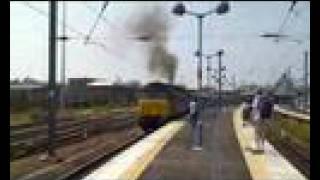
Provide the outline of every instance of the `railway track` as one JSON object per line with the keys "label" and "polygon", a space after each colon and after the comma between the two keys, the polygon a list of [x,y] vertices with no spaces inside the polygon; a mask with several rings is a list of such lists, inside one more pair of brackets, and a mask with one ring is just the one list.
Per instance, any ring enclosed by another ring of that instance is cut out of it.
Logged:
{"label": "railway track", "polygon": [[67,173],[57,178],[57,180],[79,180],[93,170],[100,166],[104,163],[109,160],[117,154],[118,154],[129,147],[145,137],[146,137],[146,134],[143,134],[123,144],[119,147],[110,152],[105,152],[98,155],[93,158],[85,163],[84,163],[73,169]]}
{"label": "railway track", "polygon": [[126,149],[146,136],[147,135],[141,134],[136,136],[131,136],[124,141],[122,141],[115,146],[111,147],[107,145],[105,145],[90,149],[86,148],[86,150],[79,156],[70,157],[63,162],[54,165],[43,169],[40,169],[29,174],[27,174],[15,180],[39,180],[37,179],[46,180],[78,180],[80,179],[116,155]]}
{"label": "railway track", "polygon": [[[269,127],[269,131],[273,134],[278,134],[279,137],[273,138],[269,138],[272,143],[291,163],[303,174],[308,178],[310,178],[310,153],[309,142],[307,142],[309,137],[308,135],[302,136],[296,132],[304,130],[305,133],[310,133],[306,125],[310,125],[310,115],[304,113],[300,111],[293,111],[288,108],[288,110],[277,106],[276,111],[275,121],[281,121],[286,122],[286,125],[281,125],[277,128]],[[292,121],[296,123],[287,124]]]}
{"label": "railway track", "polygon": [[117,148],[110,152],[102,152],[102,153],[95,156],[95,157],[84,163],[79,165],[79,166],[74,168],[69,172],[61,176],[56,180],[77,180],[81,179],[87,175],[91,172],[99,167],[104,163],[111,159],[111,158],[127,149],[134,144],[146,137],[150,135],[150,133],[144,133],[142,134],[129,140],[121,145]]}
{"label": "railway track", "polygon": [[309,179],[310,179],[310,158],[309,153],[307,153],[305,149],[298,146],[287,139],[277,141],[271,140],[272,143],[275,147],[277,149],[303,174]]}
{"label": "railway track", "polygon": [[310,115],[310,109],[303,109],[295,107],[289,106],[290,105],[279,104],[280,107],[285,109],[289,111],[291,111],[302,114],[306,115]]}
{"label": "railway track", "polygon": [[300,142],[296,140],[293,136],[286,132],[285,135],[281,135],[281,137],[276,138],[271,134],[276,134],[276,133],[272,131],[272,127],[268,126],[267,134],[268,134],[267,138],[276,149],[291,163],[303,174],[308,178],[310,179],[310,152],[306,147],[302,147]]}
{"label": "railway track", "polygon": [[[57,124],[57,137],[56,141],[58,146],[72,143],[77,141],[86,139],[89,136],[97,135],[106,131],[112,131],[119,130],[126,127],[131,126],[135,123],[135,120],[130,113],[125,116],[109,118],[110,119],[96,118],[90,119],[86,121],[62,121]],[[15,159],[27,156],[44,150],[46,146],[47,140],[47,135],[48,127],[44,125],[35,125],[37,126],[11,130],[10,133],[10,148],[24,150],[25,152],[17,155],[13,153],[11,159]]]}
{"label": "railway track", "polygon": [[[131,126],[121,130],[99,134],[99,135],[89,137],[87,140],[57,148],[57,152],[58,156],[61,161],[55,162],[56,161],[42,162],[38,159],[41,154],[37,154],[15,161],[23,164],[17,166],[15,165],[12,167],[31,166],[33,168],[26,171],[16,169],[17,171],[13,173],[12,180],[35,180],[42,179],[40,180],[73,179],[77,179],[96,167],[107,160],[139,140],[144,137],[144,135],[138,126]],[[27,159],[28,164],[25,163]]]}
{"label": "railway track", "polygon": [[309,116],[305,114],[300,114],[296,112],[290,111],[280,108],[277,106],[275,110],[276,115],[272,123],[267,124],[266,132],[267,138],[274,147],[292,164],[303,174],[310,179],[310,151],[307,143],[303,141],[292,132],[285,128],[285,127],[273,122],[279,122],[286,118],[288,122],[295,121],[299,123],[305,123],[309,124],[310,120]]}

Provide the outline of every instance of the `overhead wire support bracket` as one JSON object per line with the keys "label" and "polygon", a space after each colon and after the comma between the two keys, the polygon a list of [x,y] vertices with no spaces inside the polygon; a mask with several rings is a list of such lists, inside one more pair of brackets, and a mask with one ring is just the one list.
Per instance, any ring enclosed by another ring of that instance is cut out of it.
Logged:
{"label": "overhead wire support bracket", "polygon": [[[289,18],[289,16],[293,11],[293,10],[296,5],[297,1],[292,1],[292,2],[287,12],[286,16],[284,20],[280,26],[278,30],[278,34],[281,34],[285,25]],[[279,41],[279,39],[277,36],[276,41]]]}

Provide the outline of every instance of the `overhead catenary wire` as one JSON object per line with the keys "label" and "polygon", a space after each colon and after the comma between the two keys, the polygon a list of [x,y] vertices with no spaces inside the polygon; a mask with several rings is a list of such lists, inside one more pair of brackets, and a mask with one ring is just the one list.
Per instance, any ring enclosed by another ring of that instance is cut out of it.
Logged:
{"label": "overhead catenary wire", "polygon": [[[85,33],[81,32],[77,30],[73,27],[67,24],[65,24],[65,27],[71,31],[77,34],[77,36],[71,37],[68,38],[72,39],[77,40],[75,39],[81,40],[85,39],[86,36]],[[37,12],[41,15],[48,18],[48,14],[44,11],[31,5],[31,4],[27,2],[23,2],[25,6],[26,5],[29,8]],[[104,47],[106,46],[98,42],[93,42],[90,44],[95,44],[101,46],[99,47]],[[61,21],[59,21],[59,24],[63,25],[64,23]]]}
{"label": "overhead catenary wire", "polygon": [[296,5],[297,1],[292,1],[292,3],[288,11],[292,12],[294,8]]}
{"label": "overhead catenary wire", "polygon": [[[99,41],[97,40],[110,40],[110,38],[114,37],[114,34],[111,34],[113,35],[109,37],[107,36],[100,36],[96,37],[94,36],[90,36],[89,40],[91,40],[85,43],[90,44],[96,45],[102,48],[106,51],[110,51],[105,44],[97,42]],[[111,26],[113,28],[115,27],[113,23],[112,25],[109,20],[104,16],[103,11],[104,11],[106,7],[103,6],[101,9],[96,21],[96,23],[99,19],[103,20],[104,23]],[[86,3],[83,3],[84,7],[86,7],[90,12],[95,14],[96,13],[94,9]],[[124,54],[120,53],[117,53],[111,52],[118,57],[124,58],[123,57]],[[117,29],[120,30],[119,26],[116,26]],[[124,28],[121,28],[121,30],[124,30]],[[88,36],[86,39],[88,40]],[[93,27],[96,26],[95,24]],[[124,39],[126,39],[125,37]],[[130,39],[132,39],[131,37]]]}
{"label": "overhead catenary wire", "polygon": [[[260,39],[258,38],[257,38],[257,34],[251,33],[253,34],[232,34],[225,33],[216,35],[214,34],[210,34],[206,35],[206,37],[225,38],[231,38],[232,36],[232,39],[249,39],[247,38],[256,39]],[[161,39],[175,40],[190,40],[190,35],[186,34],[182,34],[178,35],[170,36],[169,37],[165,35],[161,36],[161,33],[158,38]],[[93,40],[107,40],[113,38],[114,38],[114,34],[110,35],[96,36],[94,36],[90,39]],[[138,38],[139,37],[131,36],[122,36],[122,39],[125,40],[137,40]]]}
{"label": "overhead catenary wire", "polygon": [[[105,10],[109,2],[107,1],[105,1],[92,27],[89,31],[88,35],[85,36],[85,44],[91,44],[96,45],[100,47],[106,51],[109,51],[105,44],[97,41],[97,40],[108,39],[106,38],[95,38],[93,41],[92,36],[92,35],[96,27],[97,26],[100,19],[104,20],[105,23],[107,20],[103,15],[103,13]],[[94,13],[95,13],[93,9],[85,3],[83,5],[89,10]],[[116,53],[118,54],[117,56],[120,54]]]}
{"label": "overhead catenary wire", "polygon": [[[292,13],[294,9],[294,6],[295,8],[297,2],[296,1],[292,1],[290,6],[286,13],[286,15],[284,19],[280,25],[280,27],[278,29],[277,34],[280,35],[282,33],[285,26],[290,17],[290,16]],[[276,41],[279,41],[279,36],[277,39],[276,37]]]}
{"label": "overhead catenary wire", "polygon": [[[109,37],[107,36],[96,36],[89,39],[102,40],[104,39],[107,40],[114,37],[118,32],[118,30],[124,32],[128,33],[127,29],[124,28],[117,25],[111,21],[106,18],[105,16],[101,15],[100,19],[101,18],[105,24],[112,28],[117,29],[117,31]],[[257,38],[257,34],[249,34],[243,33],[245,34],[239,34],[233,35],[235,34],[230,35],[233,37],[240,38]],[[82,3],[84,7],[86,7],[90,12],[95,13],[95,9],[87,4],[88,3]],[[183,40],[187,40],[189,37],[189,35],[186,35],[186,37],[171,37],[168,39],[173,40],[178,40],[182,39]],[[130,35],[126,37],[125,36],[121,36],[121,39],[124,40],[135,40],[138,38],[136,37],[130,37]],[[223,37],[225,35],[223,34],[222,34]],[[227,34],[227,36],[231,36],[229,35]],[[166,38],[168,37],[164,37],[162,38]],[[221,35],[217,35],[220,36],[222,36]],[[165,34],[164,36],[166,36]],[[215,36],[217,36],[216,34]]]}
{"label": "overhead catenary wire", "polygon": [[90,41],[91,36],[93,33],[95,29],[98,24],[99,20],[101,19],[102,15],[104,12],[108,4],[108,1],[105,1],[96,19],[96,20],[93,25],[91,29],[90,29],[88,34],[85,39],[85,44],[88,43],[89,39]]}
{"label": "overhead catenary wire", "polygon": [[[24,2],[26,1],[22,2],[25,6],[33,10],[39,14],[43,16],[48,18],[48,13],[47,13],[44,11],[40,9],[35,7],[28,2]],[[65,27],[71,31],[75,33],[79,36],[81,37],[85,37],[85,34],[77,30],[71,26],[66,24],[65,23]],[[63,22],[61,21],[58,22],[61,24],[63,24]]]}
{"label": "overhead catenary wire", "polygon": [[[77,29],[67,24],[65,24],[65,27],[69,30],[77,34],[76,36],[70,37],[69,38],[69,39],[78,40],[85,40],[86,35],[83,32],[76,30]],[[47,18],[49,17],[48,13],[43,10],[40,9],[32,5],[28,2],[23,2],[21,3],[30,9],[36,12],[40,15]],[[103,43],[91,40],[90,41],[86,43],[100,47],[103,51],[108,52],[110,52],[115,55],[115,53],[108,49],[106,45]],[[62,25],[63,25],[63,22],[60,20],[58,20],[58,23]],[[119,55],[118,52],[116,56],[120,57],[120,53]]]}
{"label": "overhead catenary wire", "polygon": [[[104,16],[102,14],[101,18],[105,24],[112,28],[118,30],[114,32],[110,37],[106,36],[96,36],[89,39],[102,40],[111,40],[109,39],[116,37],[114,36],[121,38],[118,40],[128,40],[132,41],[132,40],[136,41],[137,39],[137,37],[131,36],[130,38],[130,35],[126,37],[122,35],[118,35],[119,31],[122,33],[126,34],[130,34],[128,30],[128,29],[119,26],[114,23],[113,23]],[[95,13],[95,9],[94,9],[86,3],[83,3],[84,7],[86,7],[90,12]]]}
{"label": "overhead catenary wire", "polygon": [[[128,33],[126,28],[121,28],[118,26],[117,26],[105,17],[103,13],[101,16],[101,20],[105,23],[104,24],[112,28],[117,30],[113,32],[111,37],[102,36],[96,37],[90,37],[90,40],[96,40],[94,41],[101,40],[109,40],[115,37],[121,38],[120,39],[115,42],[120,43],[120,41],[119,40],[133,40],[133,38],[124,38],[124,36],[119,34],[119,32],[124,33]],[[91,13],[96,14],[96,10],[90,6],[86,3],[82,3],[86,9],[90,11]],[[121,46],[125,44],[120,45]]]}
{"label": "overhead catenary wire", "polygon": [[[114,23],[113,23],[109,20],[103,15],[101,17],[102,21],[103,19],[104,24],[105,24],[113,28],[117,28],[115,29],[125,32],[123,31],[127,31],[128,30],[123,27],[119,28],[121,27],[119,26]],[[90,12],[95,13],[95,10],[90,6],[86,3],[83,3],[83,4]]]}
{"label": "overhead catenary wire", "polygon": [[286,23],[290,17],[290,16],[292,13],[294,9],[294,6],[295,8],[297,2],[295,1],[293,1],[291,5],[287,11],[287,13],[284,20],[280,26],[278,30],[278,34],[280,34],[282,31]]}

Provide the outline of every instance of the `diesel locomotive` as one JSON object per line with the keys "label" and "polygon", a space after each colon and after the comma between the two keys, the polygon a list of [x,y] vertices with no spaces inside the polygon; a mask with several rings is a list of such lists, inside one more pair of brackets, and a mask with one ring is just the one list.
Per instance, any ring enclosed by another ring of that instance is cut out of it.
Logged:
{"label": "diesel locomotive", "polygon": [[139,121],[138,120],[139,125],[145,132],[149,133],[155,130],[170,121],[183,116],[184,115],[189,112],[189,95],[185,88],[169,84],[154,82],[155,83],[150,83],[144,86],[138,97],[138,104],[137,113]]}

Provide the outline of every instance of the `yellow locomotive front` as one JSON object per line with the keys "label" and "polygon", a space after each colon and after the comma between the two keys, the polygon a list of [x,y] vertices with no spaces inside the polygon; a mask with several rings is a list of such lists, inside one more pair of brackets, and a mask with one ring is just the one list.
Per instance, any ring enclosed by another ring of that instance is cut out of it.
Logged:
{"label": "yellow locomotive front", "polygon": [[139,126],[146,132],[151,132],[163,125],[167,122],[181,117],[187,113],[189,109],[188,102],[188,97],[186,91],[182,88],[176,87],[170,84],[158,83],[150,83],[145,86],[139,96],[138,100],[138,104],[137,113],[139,120]]}
{"label": "yellow locomotive front", "polygon": [[164,117],[162,118],[168,117],[169,111],[169,104],[167,99],[139,99],[138,104],[138,112],[140,117]]}
{"label": "yellow locomotive front", "polygon": [[140,94],[139,97],[138,102],[137,115],[139,119],[139,125],[143,130],[147,132],[151,132],[153,131],[165,123],[171,112],[170,111],[171,107],[170,106],[170,101],[169,101],[167,92],[163,89],[158,86],[146,86]]}

